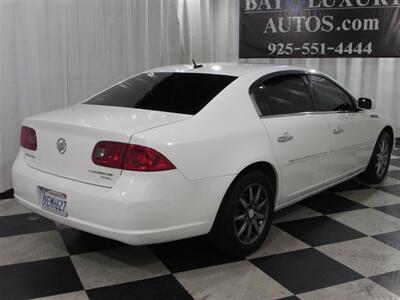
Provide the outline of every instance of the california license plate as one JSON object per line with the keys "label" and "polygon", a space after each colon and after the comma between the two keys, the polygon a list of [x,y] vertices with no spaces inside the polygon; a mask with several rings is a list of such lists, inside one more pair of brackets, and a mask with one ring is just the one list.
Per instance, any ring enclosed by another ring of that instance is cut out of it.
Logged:
{"label": "california license plate", "polygon": [[42,187],[41,199],[40,197],[40,202],[42,209],[46,210],[53,213],[66,217],[67,215],[67,197],[65,194],[51,190],[46,189]]}

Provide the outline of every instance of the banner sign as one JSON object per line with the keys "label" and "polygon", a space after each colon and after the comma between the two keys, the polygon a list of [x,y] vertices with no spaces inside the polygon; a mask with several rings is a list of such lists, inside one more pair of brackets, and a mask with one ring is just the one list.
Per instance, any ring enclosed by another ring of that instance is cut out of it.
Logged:
{"label": "banner sign", "polygon": [[318,57],[400,57],[400,0],[240,0],[240,33],[239,58]]}

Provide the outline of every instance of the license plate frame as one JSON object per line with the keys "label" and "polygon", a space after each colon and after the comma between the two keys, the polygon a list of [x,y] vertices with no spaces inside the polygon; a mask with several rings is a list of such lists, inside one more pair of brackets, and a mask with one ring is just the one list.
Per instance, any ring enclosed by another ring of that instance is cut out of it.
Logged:
{"label": "license plate frame", "polygon": [[41,190],[39,202],[41,208],[44,210],[63,217],[67,217],[68,216],[67,205],[67,195],[63,193],[42,187]]}

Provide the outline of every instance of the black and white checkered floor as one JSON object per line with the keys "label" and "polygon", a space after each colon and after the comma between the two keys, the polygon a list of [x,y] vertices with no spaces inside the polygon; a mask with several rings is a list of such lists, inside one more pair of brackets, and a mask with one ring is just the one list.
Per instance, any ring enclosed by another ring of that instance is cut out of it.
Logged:
{"label": "black and white checkered floor", "polygon": [[356,180],[352,180],[277,213],[271,232],[263,247],[250,257],[240,259],[229,257],[215,251],[204,237],[145,247],[133,247],[77,231],[42,218],[22,208],[12,199],[0,201],[0,300],[48,297],[50,299],[270,299],[400,299],[400,150],[395,148],[388,177],[380,186],[367,186]]}

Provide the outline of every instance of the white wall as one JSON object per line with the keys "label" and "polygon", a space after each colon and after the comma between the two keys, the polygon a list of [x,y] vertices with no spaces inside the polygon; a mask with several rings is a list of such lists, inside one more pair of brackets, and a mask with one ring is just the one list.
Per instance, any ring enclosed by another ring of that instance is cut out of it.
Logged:
{"label": "white wall", "polygon": [[[26,116],[76,103],[101,89],[130,75],[155,66],[189,62],[193,55],[197,61],[238,61],[238,0],[0,0],[0,192],[11,187],[10,168],[18,148],[19,130],[22,119]],[[299,59],[275,60],[270,62],[304,65],[325,71],[346,85],[356,96],[363,95],[377,100],[377,110],[391,114],[400,128],[400,106],[398,102],[400,95],[400,59]],[[270,60],[257,60],[265,63]]]}
{"label": "white wall", "polygon": [[181,45],[181,27],[178,16],[179,1],[171,0],[132,0],[128,1],[108,0],[0,0],[0,193],[11,186],[10,169],[18,148],[19,140],[19,130],[22,119],[27,116],[73,104],[108,86],[142,70],[161,65],[189,61]]}

